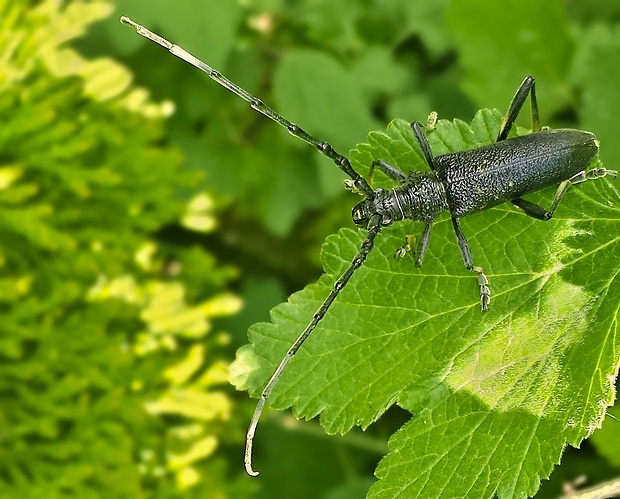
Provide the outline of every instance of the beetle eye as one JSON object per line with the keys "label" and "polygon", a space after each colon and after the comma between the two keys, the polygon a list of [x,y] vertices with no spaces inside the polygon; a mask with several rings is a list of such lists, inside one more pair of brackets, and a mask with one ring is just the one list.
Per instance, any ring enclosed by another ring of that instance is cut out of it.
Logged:
{"label": "beetle eye", "polygon": [[352,212],[352,218],[354,223],[358,226],[365,226],[367,221],[367,211],[366,207],[362,202],[353,207]]}

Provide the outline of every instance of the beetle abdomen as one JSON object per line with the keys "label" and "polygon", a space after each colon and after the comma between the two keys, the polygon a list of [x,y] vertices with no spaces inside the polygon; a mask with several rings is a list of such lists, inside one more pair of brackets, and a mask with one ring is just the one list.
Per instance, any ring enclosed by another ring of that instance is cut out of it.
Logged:
{"label": "beetle abdomen", "polygon": [[552,185],[556,185],[588,167],[597,154],[598,144],[593,134],[583,131],[568,129],[542,131],[509,139],[476,149],[447,154],[436,157],[437,173],[444,184],[451,213],[458,218],[476,212]]}

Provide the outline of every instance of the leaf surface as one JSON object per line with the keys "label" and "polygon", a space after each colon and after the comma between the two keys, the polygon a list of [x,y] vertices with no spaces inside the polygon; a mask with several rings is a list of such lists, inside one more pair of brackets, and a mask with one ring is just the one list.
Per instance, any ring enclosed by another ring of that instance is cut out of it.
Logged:
{"label": "leaf surface", "polygon": [[[617,185],[605,178],[571,187],[551,221],[544,223],[525,216],[507,204],[462,219],[462,227],[471,245],[476,265],[482,266],[490,280],[493,299],[489,312],[480,312],[477,277],[463,267],[448,215],[437,219],[423,268],[417,269],[410,257],[396,261],[392,256],[408,234],[421,232],[419,224],[402,222],[383,229],[367,261],[354,275],[318,327],[291,362],[271,395],[269,405],[281,409],[292,407],[297,418],[319,417],[327,433],[344,433],[356,425],[366,428],[394,403],[411,412],[413,417],[389,440],[390,452],[375,471],[380,480],[370,489],[369,497],[524,497],[535,494],[541,478],[548,477],[567,443],[576,446],[598,426],[614,396],[613,384],[618,358],[620,199]],[[364,230],[343,229],[327,239],[321,253],[326,275],[272,310],[272,323],[254,325],[249,332],[251,344],[241,349],[231,371],[233,383],[257,396],[288,348],[309,321],[340,274],[347,268],[365,237]],[[393,121],[385,132],[374,132],[350,154],[353,167],[365,175],[372,160],[381,158],[406,171],[425,168],[417,145],[406,121]],[[502,116],[498,111],[480,110],[471,123],[440,121],[428,139],[435,154],[475,147],[494,141]],[[554,188],[527,197],[549,207]],[[374,172],[374,187],[392,185],[380,172]]]}

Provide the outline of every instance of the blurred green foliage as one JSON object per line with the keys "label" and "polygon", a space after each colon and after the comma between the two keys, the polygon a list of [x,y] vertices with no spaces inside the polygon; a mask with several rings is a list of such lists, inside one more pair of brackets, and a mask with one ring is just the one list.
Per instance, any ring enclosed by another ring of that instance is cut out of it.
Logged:
{"label": "blurred green foliage", "polygon": [[[267,309],[320,275],[319,249],[327,235],[350,223],[350,207],[359,199],[341,192],[341,176],[333,164],[191,68],[117,23],[119,15],[128,15],[208,62],[286,116],[345,153],[394,118],[425,120],[430,111],[470,121],[477,108],[496,107],[503,111],[525,74],[536,76],[543,124],[591,129],[601,141],[601,158],[608,168],[619,168],[620,56],[618,32],[620,13],[616,0],[533,2],[385,0],[245,0],[80,2],[0,0],[0,298],[3,309],[0,341],[1,431],[0,497],[362,497],[372,482],[372,471],[386,451],[387,438],[408,419],[408,413],[394,407],[363,433],[327,438],[315,423],[294,423],[286,416],[267,412],[256,450],[263,474],[257,481],[241,475],[242,438],[254,403],[224,386],[226,365],[232,360],[234,347],[245,343],[247,325],[268,318]],[[558,497],[563,484],[584,472],[593,483],[618,475],[618,448],[596,438],[579,451],[570,451],[537,496]],[[242,314],[224,320],[241,305],[231,290],[240,293],[245,304]],[[604,431],[617,434],[620,423],[607,420]],[[452,246],[430,248],[435,255],[454,253]]]}
{"label": "blurred green foliage", "polygon": [[182,157],[180,150],[161,146],[162,122],[171,104],[153,104],[144,89],[130,86],[130,71],[108,58],[86,59],[66,43],[83,34],[88,24],[112,14],[109,4],[74,2],[62,8],[52,0],[29,6],[27,2],[0,4],[2,61],[0,65],[0,305],[2,309],[0,381],[1,417],[0,497],[140,497],[155,487],[171,496],[202,481],[205,498],[236,490],[234,481],[224,482],[225,459],[213,459],[200,475],[192,465],[212,455],[219,446],[221,433],[229,440],[233,403],[226,389],[226,362],[221,356],[230,337],[212,329],[212,318],[237,312],[240,300],[222,289],[232,270],[216,267],[214,258],[200,249],[157,241],[155,232],[175,222],[203,230],[213,216],[201,195],[186,204],[178,193],[200,181],[198,173],[180,169]]}

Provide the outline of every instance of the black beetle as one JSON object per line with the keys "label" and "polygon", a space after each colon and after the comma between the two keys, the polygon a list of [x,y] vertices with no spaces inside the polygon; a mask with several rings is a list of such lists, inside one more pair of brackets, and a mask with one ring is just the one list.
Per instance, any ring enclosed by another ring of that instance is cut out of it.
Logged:
{"label": "black beetle", "polygon": [[[421,123],[412,123],[412,129],[431,172],[411,172],[407,175],[384,161],[375,161],[373,165],[401,184],[397,188],[387,191],[380,188],[353,208],[352,216],[355,224],[361,227],[368,227],[374,216],[379,216],[379,225],[385,226],[404,219],[419,220],[426,224],[416,252],[416,265],[421,266],[428,245],[433,220],[444,211],[450,211],[458,245],[466,268],[478,274],[482,309],[486,310],[490,302],[488,280],[480,267],[474,266],[471,251],[457,219],[478,212],[509,200],[528,215],[541,220],[549,220],[570,184],[617,173],[601,168],[586,170],[598,153],[598,143],[592,133],[573,129],[541,130],[535,91],[534,79],[528,76],[523,81],[512,102],[500,128],[496,143],[481,147],[433,157]],[[529,93],[531,97],[532,119],[532,134],[507,139],[509,132]],[[523,195],[557,184],[559,186],[549,210],[523,199]],[[401,257],[409,246],[407,242],[395,254]]]}
{"label": "black beetle", "polygon": [[[481,310],[486,310],[490,302],[489,282],[481,268],[474,265],[471,251],[459,223],[459,218],[508,201],[520,208],[526,214],[539,220],[550,220],[569,185],[610,175],[617,176],[617,171],[600,168],[586,170],[598,153],[598,143],[592,133],[569,129],[541,129],[533,77],[526,77],[514,97],[502,123],[495,143],[474,149],[433,157],[422,124],[413,121],[411,127],[430,171],[405,173],[381,159],[371,164],[400,184],[392,190],[379,189],[373,190],[365,179],[353,169],[348,159],[335,151],[329,144],[312,136],[271,109],[258,99],[185,50],[125,17],[121,17],[121,22],[132,27],[141,35],[163,46],[176,56],[205,72],[216,82],[249,103],[252,108],[284,127],[293,135],[316,147],[351,178],[344,184],[366,198],[352,209],[352,218],[356,225],[367,230],[368,234],[352,263],[334,284],[333,288],[308,325],[291,346],[263,390],[247,432],[244,462],[246,471],[251,476],[258,476],[251,463],[253,437],[266,400],[289,362],[321,320],[355,271],[363,264],[374,245],[374,239],[383,227],[404,219],[419,220],[425,223],[425,228],[415,251],[415,264],[421,266],[429,241],[433,220],[444,211],[450,212],[459,248],[466,268],[478,274]],[[529,93],[532,116],[532,134],[508,139],[508,135]],[[522,196],[555,184],[559,185],[549,210],[526,200]],[[409,248],[408,237],[406,243],[396,251],[396,257],[402,257]],[[433,112],[427,126],[432,127],[437,117]]]}

